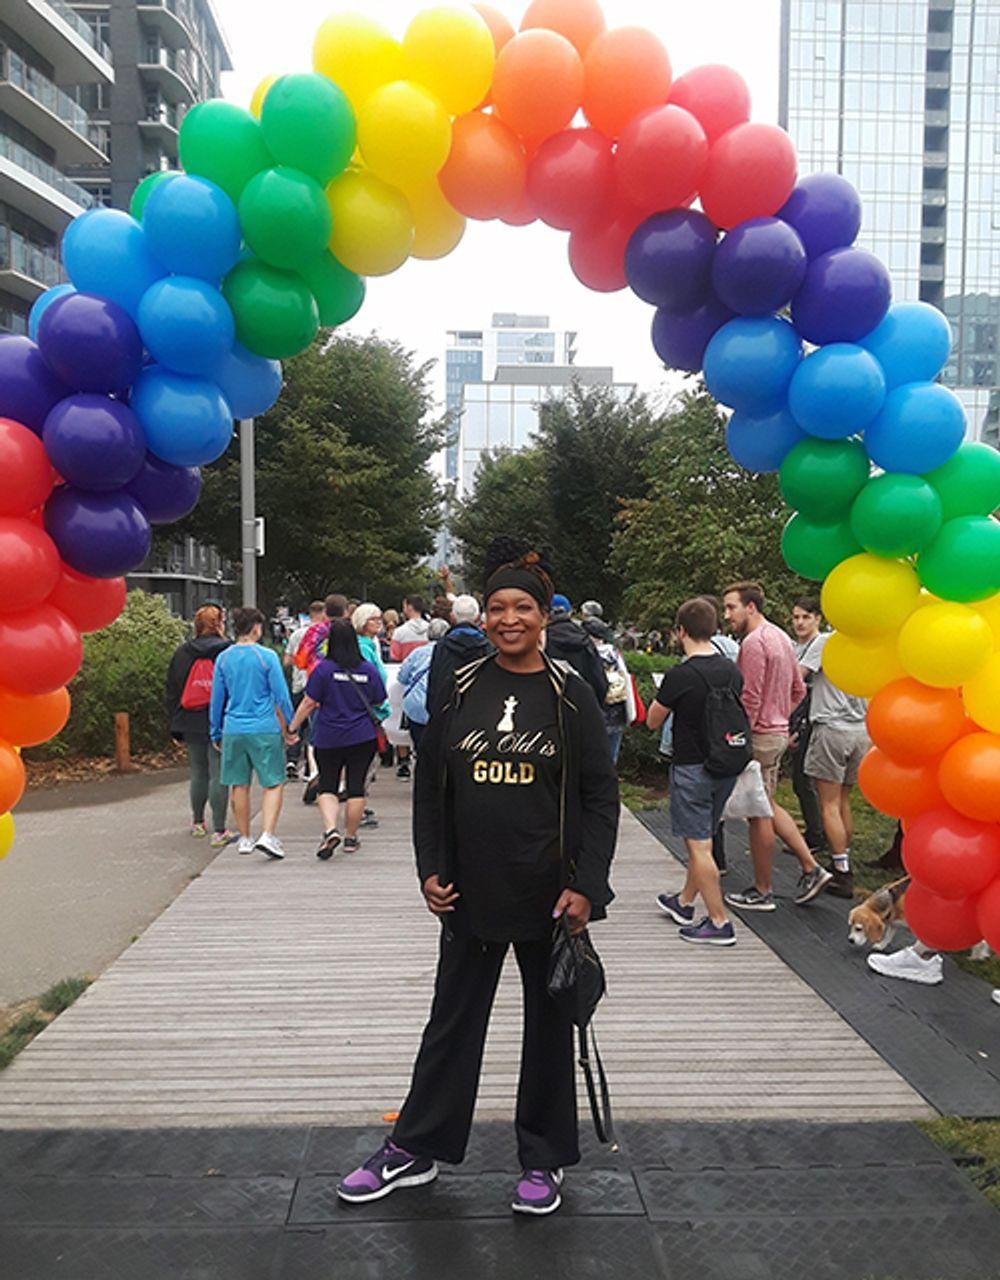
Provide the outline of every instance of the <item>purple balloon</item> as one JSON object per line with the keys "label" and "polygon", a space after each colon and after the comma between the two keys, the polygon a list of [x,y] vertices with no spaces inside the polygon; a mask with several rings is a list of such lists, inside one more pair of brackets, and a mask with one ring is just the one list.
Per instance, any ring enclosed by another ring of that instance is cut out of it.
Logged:
{"label": "purple balloon", "polygon": [[819,173],[802,178],[777,216],[794,227],[801,239],[810,260],[832,249],[853,245],[860,229],[862,218],[862,207],[858,192],[848,180],[839,175],[831,173]]}
{"label": "purple balloon", "polygon": [[657,310],[652,323],[652,339],[655,350],[667,368],[693,372],[701,371],[705,351],[711,339],[722,326],[733,319],[733,313],[712,295],[705,304],[688,313],[674,314],[663,309]]}
{"label": "purple balloon", "polygon": [[119,577],[138,568],[149,554],[151,543],[151,525],[136,501],[128,492],[100,493],[84,492],[67,486],[56,491],[46,505],[44,517],[46,531],[56,544],[63,560],[74,570],[88,576],[100,578]]}
{"label": "purple balloon", "polygon": [[39,323],[38,345],[54,374],[76,391],[109,393],[130,386],[141,368],[143,347],[138,329],[129,315],[112,301],[94,295],[74,292],[54,301],[44,312]]}
{"label": "purple balloon", "polygon": [[717,248],[712,266],[712,286],[719,299],[736,313],[747,316],[767,316],[784,308],[804,282],[807,266],[807,255],[797,232],[787,223],[771,216],[747,220],[729,231]]}
{"label": "purple balloon", "polygon": [[119,489],[135,477],[145,458],[145,439],[137,418],[128,406],[109,397],[83,393],[63,399],[47,416],[42,438],[48,455],[54,467],[68,483],[80,489],[103,492]]}
{"label": "purple balloon", "polygon": [[182,519],[196,507],[201,493],[201,473],[198,467],[177,467],[163,461],[148,452],[140,471],[128,485],[127,490],[137,501],[152,524],[166,524]]}
{"label": "purple balloon", "polygon": [[58,402],[70,394],[70,390],[50,370],[36,344],[26,337],[17,335],[0,335],[0,416],[18,422],[41,435],[47,415]]}
{"label": "purple balloon", "polygon": [[884,264],[870,252],[853,248],[839,248],[822,254],[810,263],[804,283],[792,302],[792,320],[802,337],[816,345],[840,342],[854,342],[870,333],[883,320],[891,301],[892,292],[890,275]]}
{"label": "purple balloon", "polygon": [[757,473],[773,473],[779,470],[784,459],[794,446],[808,437],[785,407],[769,415],[756,418],[741,412],[734,413],[727,424],[726,439],[730,454],[740,466]]}
{"label": "purple balloon", "polygon": [[673,210],[655,214],[647,219],[636,229],[628,243],[625,259],[626,274],[630,287],[642,300],[672,313],[691,312],[705,304],[710,294],[710,276],[717,235],[716,228],[702,213],[691,210]]}

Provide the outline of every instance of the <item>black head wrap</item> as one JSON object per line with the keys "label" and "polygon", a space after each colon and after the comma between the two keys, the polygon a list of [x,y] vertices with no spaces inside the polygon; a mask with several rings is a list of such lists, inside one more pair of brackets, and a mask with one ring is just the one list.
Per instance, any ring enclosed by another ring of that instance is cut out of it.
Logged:
{"label": "black head wrap", "polygon": [[544,612],[549,611],[554,591],[554,586],[549,567],[541,553],[509,538],[497,538],[487,552],[485,568],[486,576],[484,595],[486,600],[497,591],[505,589],[519,589],[532,596]]}

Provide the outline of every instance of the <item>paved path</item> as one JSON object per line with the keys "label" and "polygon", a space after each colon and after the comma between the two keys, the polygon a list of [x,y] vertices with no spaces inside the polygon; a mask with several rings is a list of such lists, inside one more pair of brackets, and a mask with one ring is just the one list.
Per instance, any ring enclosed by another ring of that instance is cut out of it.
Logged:
{"label": "paved path", "polygon": [[[372,1123],[401,1104],[430,998],[438,930],[418,899],[409,840],[409,787],[383,775],[375,795],[382,826],[367,835],[361,853],[322,864],[313,857],[319,817],[290,791],[283,830],[289,857],[283,864],[227,851],[216,860],[74,1006],[35,1041],[0,1078],[0,1128],[119,1127]],[[597,1022],[620,1118],[786,1118],[839,1120],[909,1118],[931,1114],[919,1095],[761,941],[738,923],[739,945],[728,951],[688,948],[652,905],[653,892],[678,886],[683,871],[636,820],[625,813],[615,876],[618,895],[611,920],[594,931],[609,970],[611,990]],[[505,1118],[511,1113],[520,1035],[518,986],[507,972],[494,1018],[480,1097],[480,1118]],[[107,839],[116,847],[129,838],[107,821]]]}

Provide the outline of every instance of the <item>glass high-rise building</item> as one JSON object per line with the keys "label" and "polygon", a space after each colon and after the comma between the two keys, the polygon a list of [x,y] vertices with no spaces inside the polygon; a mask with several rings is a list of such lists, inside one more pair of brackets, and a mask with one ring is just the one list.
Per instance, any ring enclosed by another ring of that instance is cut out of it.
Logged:
{"label": "glass high-rise building", "polygon": [[780,120],[797,145],[801,172],[838,171],[855,184],[862,197],[865,218],[858,243],[879,255],[891,269],[896,299],[922,299],[942,309],[954,327],[954,351],[942,379],[960,395],[967,409],[970,436],[997,443],[1000,414],[1000,0],[782,0]]}

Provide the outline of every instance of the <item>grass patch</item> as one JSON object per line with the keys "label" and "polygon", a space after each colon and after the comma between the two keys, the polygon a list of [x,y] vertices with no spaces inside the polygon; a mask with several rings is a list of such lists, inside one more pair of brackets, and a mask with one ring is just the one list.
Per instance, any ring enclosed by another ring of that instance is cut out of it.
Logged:
{"label": "grass patch", "polygon": [[919,1126],[937,1145],[958,1159],[975,1186],[1000,1210],[1000,1120],[973,1120],[950,1117],[921,1122]]}
{"label": "grass patch", "polygon": [[38,998],[22,1002],[11,1009],[0,1012],[0,1071],[6,1068],[22,1050],[62,1012],[73,1004],[90,984],[91,979],[83,977],[60,979]]}
{"label": "grass patch", "polygon": [[653,809],[664,809],[667,804],[667,793],[661,788],[623,780],[620,784],[620,795],[622,803],[633,812],[647,811]]}

